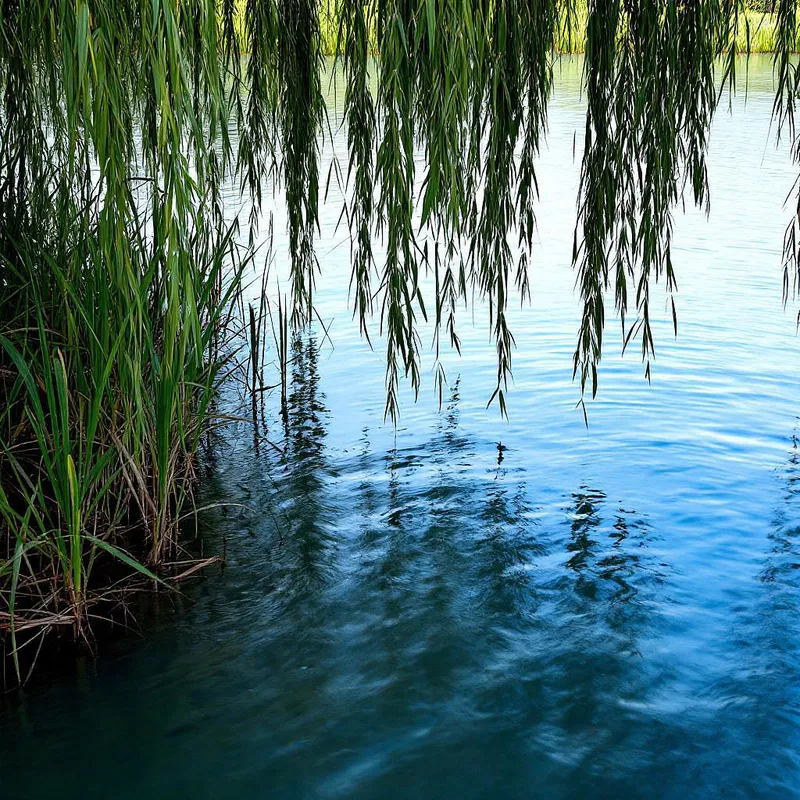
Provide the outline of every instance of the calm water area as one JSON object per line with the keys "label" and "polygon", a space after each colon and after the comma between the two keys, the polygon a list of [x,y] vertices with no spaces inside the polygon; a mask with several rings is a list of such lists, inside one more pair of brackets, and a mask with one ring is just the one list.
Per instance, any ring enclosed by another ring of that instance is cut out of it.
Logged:
{"label": "calm water area", "polygon": [[[710,146],[711,215],[690,208],[676,215],[673,258],[678,280],[678,337],[661,288],[654,293],[656,356],[649,386],[636,348],[621,356],[619,325],[609,311],[598,398],[589,404],[586,428],[571,365],[581,311],[571,261],[584,115],[578,59],[558,66],[547,140],[540,159],[539,240],[531,270],[532,302],[509,312],[516,341],[507,421],[489,407],[497,369],[485,308],[461,315],[462,356],[444,354],[448,381],[440,410],[433,380],[429,328],[422,324],[423,384],[418,401],[404,389],[398,428],[384,422],[385,346],[374,323],[373,351],[360,335],[347,298],[351,263],[335,185],[322,212],[316,304],[326,327],[294,344],[287,428],[282,427],[274,394],[267,401],[267,442],[255,449],[248,424],[230,426],[204,479],[201,502],[221,498],[249,506],[215,510],[202,518],[210,552],[226,539],[227,565],[222,576],[212,571],[174,609],[167,602],[143,632],[103,648],[102,654],[0,706],[0,798],[325,798],[800,797],[800,343],[796,331],[797,305],[781,303],[781,246],[796,169],[770,129],[773,90],[770,57],[752,58],[748,87],[720,109]],[[286,275],[285,219],[275,216],[275,271]],[[332,148],[344,164],[347,134],[338,132]],[[331,123],[337,131],[341,94],[331,95]],[[329,144],[322,153],[324,177],[333,152]]]}

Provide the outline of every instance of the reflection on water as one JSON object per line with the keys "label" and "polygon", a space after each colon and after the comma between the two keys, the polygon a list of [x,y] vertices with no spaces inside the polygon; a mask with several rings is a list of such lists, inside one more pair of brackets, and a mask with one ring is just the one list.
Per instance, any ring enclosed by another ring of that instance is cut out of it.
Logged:
{"label": "reflection on water", "polygon": [[309,591],[313,592],[316,584],[323,584],[325,579],[326,550],[331,543],[324,532],[329,521],[324,508],[324,490],[327,474],[324,447],[325,428],[324,417],[327,412],[320,397],[317,364],[318,354],[315,340],[295,337],[292,348],[292,372],[284,455],[275,472],[284,475],[280,502],[268,501],[279,509],[286,524],[281,528],[283,547],[294,554],[287,578],[290,586],[311,584]]}
{"label": "reflection on water", "polygon": [[190,607],[154,623],[143,641],[127,640],[75,675],[7,702],[0,712],[0,797],[186,798],[253,797],[800,797],[800,451],[795,438],[800,357],[791,318],[780,315],[780,203],[792,182],[781,156],[764,152],[770,105],[767,62],[754,61],[748,108],[718,122],[710,162],[715,193],[710,222],[691,215],[675,225],[683,323],[678,341],[662,336],[652,389],[639,381],[639,364],[608,354],[587,432],[569,378],[577,315],[569,263],[574,195],[562,187],[577,180],[571,136],[582,120],[575,73],[568,65],[555,91],[549,150],[543,155],[540,271],[533,278],[535,308],[511,311],[519,345],[508,423],[484,408],[495,379],[492,348],[482,327],[463,330],[465,359],[447,366],[454,379],[440,411],[432,396],[405,405],[398,430],[383,425],[383,363],[359,337],[347,314],[348,253],[335,247],[335,218],[322,217],[323,240],[331,243],[317,295],[332,337],[311,334],[294,340],[286,425],[278,407],[266,410],[266,432],[254,447],[251,426],[232,427],[206,476],[206,494],[250,506],[218,509],[205,517],[208,546],[227,540],[227,569],[189,591]]}
{"label": "reflection on water", "polygon": [[800,791],[797,776],[800,765],[800,751],[797,746],[800,715],[800,658],[800,518],[796,507],[800,466],[797,436],[793,435],[789,458],[781,476],[785,488],[772,525],[758,575],[760,587],[752,605],[739,610],[732,621],[730,637],[736,652],[736,662],[727,681],[719,687],[718,694],[727,721],[722,742],[742,760],[734,764],[729,776],[735,779],[756,751],[761,765],[762,789],[765,795],[782,796],[790,786],[795,793]]}

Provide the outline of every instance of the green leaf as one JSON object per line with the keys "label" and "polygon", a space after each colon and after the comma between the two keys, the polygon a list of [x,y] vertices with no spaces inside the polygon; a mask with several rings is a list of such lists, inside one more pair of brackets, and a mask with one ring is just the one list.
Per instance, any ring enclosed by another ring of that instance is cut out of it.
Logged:
{"label": "green leaf", "polygon": [[169,586],[164,581],[142,564],[137,561],[124,551],[97,537],[92,535],[86,535],[85,538],[114,557],[144,576],[164,586]]}

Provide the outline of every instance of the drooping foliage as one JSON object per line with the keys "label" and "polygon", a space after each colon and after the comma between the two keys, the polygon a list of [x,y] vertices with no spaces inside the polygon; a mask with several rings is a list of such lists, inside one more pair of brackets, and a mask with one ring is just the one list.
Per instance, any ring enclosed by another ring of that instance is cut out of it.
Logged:
{"label": "drooping foliage", "polygon": [[[435,349],[460,346],[456,321],[461,303],[475,297],[488,301],[497,353],[497,402],[503,411],[514,343],[506,312],[512,295],[527,296],[538,193],[535,161],[546,130],[556,44],[576,38],[585,44],[584,81],[587,111],[573,253],[583,312],[573,363],[582,387],[596,391],[608,295],[622,316],[624,342],[638,342],[648,371],[654,344],[650,324],[650,292],[658,280],[671,292],[680,269],[671,259],[672,215],[685,196],[703,206],[710,198],[705,161],[711,119],[725,88],[735,85],[737,44],[751,32],[744,0],[468,0],[46,0],[0,0],[0,504],[8,559],[0,574],[13,588],[29,573],[31,595],[41,590],[35,579],[46,563],[65,591],[43,596],[39,609],[54,622],[86,619],[86,583],[98,552],[126,558],[103,532],[140,526],[147,532],[140,550],[156,565],[170,549],[188,476],[219,369],[218,338],[235,291],[236,229],[225,227],[221,186],[235,180],[252,200],[251,227],[270,206],[280,184],[287,211],[295,324],[311,321],[317,260],[314,243],[324,188],[319,159],[329,125],[323,93],[333,70],[323,56],[323,36],[335,31],[335,70],[344,82],[348,161],[341,173],[351,245],[353,307],[364,335],[371,315],[379,315],[387,349],[387,415],[396,417],[399,380],[420,383],[419,317],[435,322]],[[786,132],[800,161],[793,119],[797,88],[795,0],[775,0],[776,129]],[[786,291],[799,286],[800,203],[785,240]],[[435,277],[434,305],[426,305],[420,283],[427,273]],[[17,599],[14,588],[3,593],[12,630]]]}
{"label": "drooping foliage", "polygon": [[[335,27],[345,85],[349,152],[346,216],[352,234],[354,308],[360,320],[379,309],[387,337],[389,412],[395,414],[398,373],[420,379],[415,316],[427,313],[418,291],[420,270],[434,269],[439,279],[434,315],[456,347],[455,305],[474,292],[490,301],[498,355],[498,397],[510,369],[512,338],[504,312],[513,289],[525,294],[537,199],[535,157],[546,126],[555,42],[573,34],[585,41],[586,132],[575,253],[584,308],[575,364],[583,384],[594,371],[602,351],[603,291],[613,287],[619,311],[637,310],[628,334],[638,336],[645,356],[653,350],[648,301],[651,282],[663,277],[670,288],[675,280],[670,255],[671,214],[687,187],[698,204],[708,199],[704,159],[710,122],[724,81],[734,79],[736,43],[748,21],[742,0],[590,0],[526,0],[193,0],[142,2],[6,0],[3,4],[1,72],[4,92],[4,208],[23,214],[28,193],[47,191],[42,170],[57,169],[60,189],[86,193],[98,183],[103,187],[104,216],[122,223],[136,212],[130,188],[133,176],[156,181],[158,213],[173,258],[194,218],[212,212],[225,173],[235,171],[260,208],[266,178],[279,178],[287,205],[296,323],[310,320],[317,263],[313,246],[320,196],[319,152],[326,128],[321,20]],[[791,127],[796,78],[791,56],[796,39],[795,2],[776,3],[776,114]],[[371,247],[376,235],[383,238],[387,255],[377,264]],[[228,125],[238,127],[239,151],[234,153]]]}

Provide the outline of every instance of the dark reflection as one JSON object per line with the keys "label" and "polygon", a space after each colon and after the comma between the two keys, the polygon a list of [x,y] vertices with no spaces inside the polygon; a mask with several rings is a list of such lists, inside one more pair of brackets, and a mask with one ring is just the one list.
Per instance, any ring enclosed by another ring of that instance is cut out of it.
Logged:
{"label": "dark reflection", "polygon": [[284,541],[296,558],[296,573],[287,577],[291,581],[323,581],[330,565],[326,563],[325,553],[331,543],[327,529],[331,521],[325,502],[325,486],[330,477],[325,452],[326,422],[327,412],[319,385],[318,360],[319,356],[316,339],[312,336],[305,337],[295,336],[292,345],[292,366],[291,385],[288,401],[288,423],[282,467],[280,494],[280,507],[288,528],[283,534]]}
{"label": "dark reflection", "polygon": [[800,582],[800,520],[796,506],[800,493],[800,451],[797,435],[793,435],[791,449],[783,477],[785,488],[782,504],[776,512],[773,526],[769,538],[771,546],[763,569],[760,576],[762,583],[774,585],[775,596],[784,595],[782,590],[789,589],[786,595],[781,597],[780,608],[789,612],[800,610],[800,598],[794,590]]}
{"label": "dark reflection", "polygon": [[570,497],[567,510],[569,532],[565,542],[564,574],[547,583],[548,602],[555,604],[555,612],[550,613],[556,628],[548,666],[555,701],[551,723],[571,753],[572,779],[587,790],[597,776],[604,775],[604,785],[612,785],[623,761],[627,771],[650,746],[660,727],[653,721],[646,727],[638,720],[668,676],[644,668],[648,640],[657,636],[660,621],[655,610],[661,598],[664,568],[648,551],[649,535],[643,520],[635,512],[620,508],[608,513],[609,500],[605,492],[584,485]]}
{"label": "dark reflection", "polygon": [[[761,587],[759,609],[760,629],[768,639],[764,649],[771,661],[769,676],[779,679],[784,691],[793,684],[800,685],[800,669],[796,658],[800,650],[800,629],[797,624],[800,619],[800,588],[800,452],[797,435],[792,435],[789,457],[782,475],[784,487],[782,502],[776,511],[768,537],[769,548],[758,576]],[[795,723],[799,722],[800,706],[794,701]],[[789,676],[791,680],[784,682],[783,678]]]}
{"label": "dark reflection", "polygon": [[462,541],[464,533],[460,528],[467,489],[459,484],[456,476],[469,467],[468,441],[458,434],[458,388],[456,384],[437,431],[425,452],[394,449],[386,455],[384,477],[361,482],[361,508],[374,508],[378,512],[365,521],[359,540],[372,544],[360,559],[364,569],[354,587],[352,614],[374,619],[377,625],[364,633],[364,673],[384,687],[376,701],[382,719],[394,719],[400,725],[408,725],[410,695],[415,696],[420,714],[430,713],[436,698],[452,687],[453,673],[465,659],[458,584],[466,578]]}
{"label": "dark reflection", "polygon": [[[507,448],[498,442],[496,462],[492,481],[487,485],[485,497],[480,513],[481,535],[477,542],[476,555],[481,565],[478,576],[481,583],[483,600],[490,612],[499,615],[512,625],[523,620],[531,613],[536,591],[534,577],[536,557],[543,554],[544,548],[533,535],[530,518],[532,509],[527,499],[525,482],[518,479],[510,484],[508,479],[509,469],[503,465]],[[513,477],[519,470],[512,470]]]}
{"label": "dark reflection", "polygon": [[600,524],[599,511],[606,498],[604,492],[588,490],[583,486],[580,491],[573,495],[574,509],[572,513],[571,533],[572,537],[566,549],[572,554],[566,565],[570,569],[575,570],[578,577],[577,589],[591,599],[595,599],[597,586],[593,570],[587,570],[593,559],[593,551],[598,544],[591,536]]}
{"label": "dark reflection", "polygon": [[[498,777],[482,765],[504,763],[501,785],[519,788],[552,767],[557,752],[565,785],[577,785],[596,768],[611,770],[613,759],[637,754],[655,732],[632,727],[637,713],[621,711],[625,703],[645,704],[653,686],[653,672],[641,669],[641,641],[656,635],[658,620],[651,608],[658,600],[664,567],[647,552],[648,529],[638,514],[621,508],[605,519],[606,494],[584,486],[570,498],[566,539],[557,528],[542,529],[535,519],[541,512],[529,497],[527,474],[517,454],[497,442],[490,448],[466,435],[459,426],[459,392],[456,384],[433,438],[422,448],[393,448],[384,456],[372,452],[368,430],[363,432],[360,452],[340,468],[341,475],[358,474],[353,490],[327,483],[327,503],[342,514],[335,545],[325,552],[348,572],[342,587],[320,588],[315,629],[320,639],[317,684],[347,733],[336,735],[338,758],[330,760],[334,739],[316,737],[301,749],[306,758],[324,757],[313,784],[337,794],[391,795],[398,784],[431,794],[456,785],[491,791]],[[435,774],[419,768],[420,758],[436,758]],[[372,753],[370,731],[380,731],[381,747]],[[294,761],[288,760],[283,779],[291,780]]]}
{"label": "dark reflection", "polygon": [[[312,383],[298,377],[292,394],[283,511],[293,519],[291,543],[305,557],[281,561],[285,591],[303,605],[290,619],[302,632],[289,628],[269,650],[274,654],[300,649],[314,676],[298,675],[297,658],[279,680],[281,695],[294,696],[303,686],[302,716],[285,720],[275,734],[275,746],[297,748],[297,754],[272,761],[276,779],[295,789],[346,796],[391,795],[398,785],[430,795],[469,785],[481,793],[505,786],[513,792],[545,773],[556,785],[579,786],[602,769],[614,775],[614,758],[634,759],[658,731],[634,725],[638,712],[624,708],[645,705],[653,687],[654,671],[642,670],[642,643],[657,635],[658,617],[654,611],[665,569],[648,551],[649,532],[640,515],[620,507],[610,514],[606,493],[584,485],[568,499],[566,527],[538,524],[543,513],[530,498],[529,474],[520,455],[503,444],[478,442],[461,429],[459,384],[455,384],[433,435],[424,447],[395,447],[385,454],[374,452],[366,429],[357,455],[340,458],[337,475],[357,479],[339,484],[326,461],[324,409]],[[296,364],[313,379],[313,353],[306,350]],[[317,731],[322,716],[338,720],[335,732]],[[317,764],[305,783],[297,759]],[[309,574],[332,577],[302,590]],[[419,767],[422,758],[436,758],[435,774]],[[502,782],[485,764],[504,763]],[[311,697],[328,711],[309,706]]]}
{"label": "dark reflection", "polygon": [[797,748],[800,735],[800,572],[800,450],[794,434],[787,463],[781,472],[782,496],[766,539],[767,549],[760,561],[754,581],[742,598],[728,633],[728,641],[735,647],[736,659],[714,687],[714,699],[722,706],[714,746],[721,744],[735,756],[733,768],[727,767],[728,777],[741,787],[742,796],[795,797],[800,786],[800,754]]}
{"label": "dark reflection", "polygon": [[644,521],[638,518],[635,511],[629,511],[620,507],[613,515],[613,524],[610,530],[603,530],[602,521],[603,506],[607,499],[604,492],[583,487],[573,497],[571,539],[567,546],[570,555],[566,566],[577,574],[575,589],[589,600],[597,600],[600,594],[611,604],[629,602],[637,593],[646,573],[648,579],[659,581],[661,577],[656,565],[642,562],[647,556],[648,533]]}
{"label": "dark reflection", "polygon": [[[530,796],[532,786],[547,786],[547,796],[600,796],[628,790],[638,768],[653,770],[660,737],[675,743],[681,734],[648,710],[671,676],[647,660],[660,636],[665,567],[649,552],[653,537],[641,516],[612,502],[605,492],[585,484],[560,502],[537,497],[536,466],[517,448],[471,435],[462,428],[460,386],[456,383],[426,442],[410,446],[401,429],[389,452],[374,447],[375,434],[365,429],[354,452],[332,449],[314,338],[295,341],[287,432],[280,449],[245,450],[218,463],[219,494],[238,497],[257,511],[252,517],[232,511],[226,520],[237,545],[220,593],[202,597],[178,647],[163,648],[145,668],[151,682],[140,706],[116,702],[150,733],[147,761],[157,764],[168,755],[188,767],[171,772],[191,796],[367,797]],[[121,748],[128,740],[115,738],[92,705],[88,724]],[[141,797],[145,788],[134,779],[119,797]]]}

